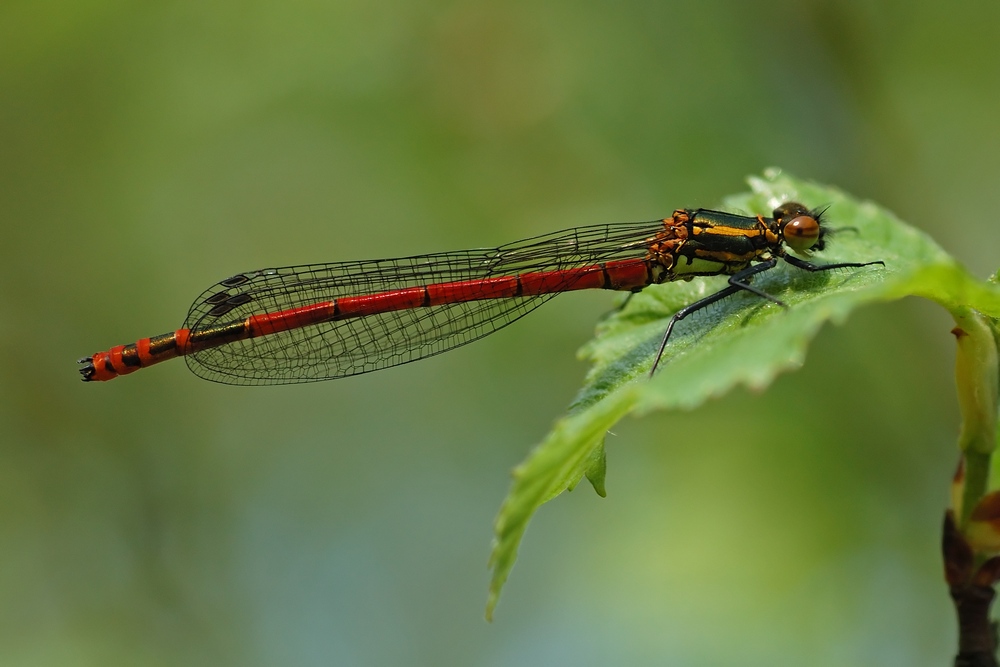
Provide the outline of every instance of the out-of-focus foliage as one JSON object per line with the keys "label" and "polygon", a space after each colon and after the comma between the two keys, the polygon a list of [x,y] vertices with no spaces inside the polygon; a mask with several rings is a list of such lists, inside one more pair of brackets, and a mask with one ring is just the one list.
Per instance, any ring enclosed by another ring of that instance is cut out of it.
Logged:
{"label": "out-of-focus foliage", "polygon": [[166,2],[11,0],[0,4],[0,658],[3,665],[238,665],[941,664],[952,654],[954,633],[937,550],[958,426],[949,317],[917,299],[856,311],[846,325],[820,331],[800,372],[778,378],[764,395],[741,390],[689,412],[621,422],[607,440],[609,497],[577,494],[552,502],[534,522],[496,624],[481,618],[491,523],[513,467],[564,412],[586,370],[573,355],[614,303],[606,293],[566,295],[488,340],[424,362],[336,383],[250,390],[201,383],[178,361],[96,387],[78,382],[73,361],[96,350],[177,328],[195,294],[225,276],[260,266],[395,256],[501,243],[579,224],[658,218],[679,207],[711,206],[769,164],[878,202],[928,233],[979,277],[997,269],[994,187],[1000,172],[1000,6],[982,3],[774,1],[658,2]]}

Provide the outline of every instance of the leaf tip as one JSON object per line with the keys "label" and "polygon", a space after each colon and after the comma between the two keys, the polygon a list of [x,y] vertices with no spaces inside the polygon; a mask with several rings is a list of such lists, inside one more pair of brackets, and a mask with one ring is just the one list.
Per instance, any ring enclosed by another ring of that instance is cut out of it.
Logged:
{"label": "leaf tip", "polygon": [[489,595],[484,614],[485,619],[488,623],[492,623],[493,619],[493,613],[495,609],[496,605],[498,601],[498,596],[491,591]]}
{"label": "leaf tip", "polygon": [[605,484],[607,468],[607,460],[605,447],[603,442],[591,453],[589,462],[585,471],[585,475],[597,494],[603,498],[607,497],[606,485]]}

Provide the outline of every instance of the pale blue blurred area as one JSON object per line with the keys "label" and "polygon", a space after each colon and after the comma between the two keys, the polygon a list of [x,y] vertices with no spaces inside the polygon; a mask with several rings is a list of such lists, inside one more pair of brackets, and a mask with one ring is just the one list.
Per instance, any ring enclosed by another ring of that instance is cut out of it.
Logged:
{"label": "pale blue blurred area", "polygon": [[994,207],[1000,160],[1000,6],[994,3],[780,1],[760,2],[214,2],[131,3],[6,0],[0,7],[0,504],[0,665],[939,665],[948,662],[956,638],[937,549],[958,429],[949,318],[939,308],[913,300],[865,310],[820,334],[803,368],[759,395],[741,390],[692,412],[626,420],[609,435],[608,499],[582,487],[544,507],[531,527],[493,624],[483,622],[491,526],[514,467],[566,409],[585,370],[574,354],[614,302],[608,294],[569,294],[484,342],[417,364],[343,381],[279,388],[233,388],[199,381],[178,361],[100,386],[79,383],[72,362],[81,355],[179,327],[192,298],[220,278],[260,266],[370,258],[493,245],[574,225],[665,216],[676,207],[712,206],[771,164],[879,202],[924,230],[983,277],[1000,265]]}

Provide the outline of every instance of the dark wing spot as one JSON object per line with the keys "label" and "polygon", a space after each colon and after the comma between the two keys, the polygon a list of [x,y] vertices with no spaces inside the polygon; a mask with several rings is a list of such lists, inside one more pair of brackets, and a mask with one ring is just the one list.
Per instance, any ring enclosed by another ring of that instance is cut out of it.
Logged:
{"label": "dark wing spot", "polygon": [[237,306],[237,304],[222,303],[216,306],[210,310],[207,314],[207,316],[212,317],[218,317],[227,313]]}
{"label": "dark wing spot", "polygon": [[[227,313],[237,307],[253,300],[253,297],[247,293],[241,293],[230,296],[224,293],[217,293],[207,300],[210,303],[218,303],[207,314],[207,316],[214,317],[218,317]],[[221,299],[220,294],[225,295],[225,300]]]}
{"label": "dark wing spot", "polygon": [[231,296],[225,291],[216,293],[204,300],[204,303],[213,305],[225,302]]}
{"label": "dark wing spot", "polygon": [[231,277],[220,282],[219,284],[223,286],[228,288],[232,287],[236,287],[249,282],[250,278],[243,274],[238,274]]}

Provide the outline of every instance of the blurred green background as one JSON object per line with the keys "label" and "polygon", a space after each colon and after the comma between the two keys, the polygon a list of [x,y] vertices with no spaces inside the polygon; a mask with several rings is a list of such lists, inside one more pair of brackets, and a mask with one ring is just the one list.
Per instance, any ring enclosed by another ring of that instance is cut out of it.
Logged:
{"label": "blurred green background", "polygon": [[222,277],[261,266],[382,257],[493,245],[570,226],[668,215],[676,207],[712,206],[770,164],[875,200],[922,228],[983,277],[1000,264],[994,206],[1000,159],[1000,3],[811,0],[642,2],[164,2],[6,0],[0,4],[0,528],[0,665],[947,665],[956,638],[937,547],[958,429],[949,318],[930,304],[911,300],[861,312],[819,336],[804,367],[759,395],[742,390],[695,411],[626,421],[609,438],[609,498],[581,489],[544,507],[531,529],[492,626],[483,621],[491,524],[515,465],[566,409],[585,370],[574,354],[613,302],[607,293],[567,295],[486,341],[416,364],[338,382],[274,388],[237,388],[199,381],[178,361],[101,386],[79,383],[73,361],[84,354],[179,327],[192,298]]}

